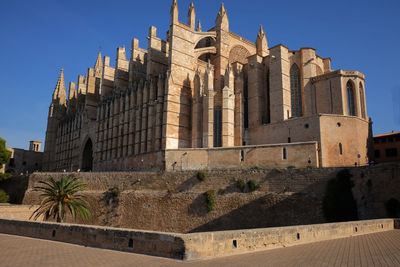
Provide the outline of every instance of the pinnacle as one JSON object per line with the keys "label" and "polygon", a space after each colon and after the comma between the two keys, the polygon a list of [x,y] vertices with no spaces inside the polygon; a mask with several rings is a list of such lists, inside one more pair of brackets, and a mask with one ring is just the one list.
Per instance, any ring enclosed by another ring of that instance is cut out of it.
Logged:
{"label": "pinnacle", "polygon": [[262,25],[260,25],[259,33],[257,33],[261,36],[266,34],[265,33],[264,29]]}
{"label": "pinnacle", "polygon": [[200,32],[201,30],[202,32],[202,26],[200,20],[198,20],[197,27],[197,29],[196,30]]}
{"label": "pinnacle", "polygon": [[222,16],[221,17],[225,15],[226,14],[226,10],[224,6],[224,3],[221,3],[221,6],[218,14],[220,15],[218,16]]}

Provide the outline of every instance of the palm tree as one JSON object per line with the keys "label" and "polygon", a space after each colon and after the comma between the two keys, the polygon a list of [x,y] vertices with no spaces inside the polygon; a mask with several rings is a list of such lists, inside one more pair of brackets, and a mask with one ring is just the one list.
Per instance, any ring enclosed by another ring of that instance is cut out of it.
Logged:
{"label": "palm tree", "polygon": [[45,221],[52,218],[59,222],[64,222],[66,212],[69,211],[75,221],[77,216],[85,220],[90,218],[91,214],[89,210],[89,206],[85,198],[80,192],[86,188],[86,184],[73,177],[68,176],[64,176],[59,181],[55,181],[51,176],[47,181],[39,181],[39,185],[34,187],[34,191],[41,192],[40,196],[41,200],[40,206],[34,211],[30,218],[34,218],[36,220],[43,215]]}

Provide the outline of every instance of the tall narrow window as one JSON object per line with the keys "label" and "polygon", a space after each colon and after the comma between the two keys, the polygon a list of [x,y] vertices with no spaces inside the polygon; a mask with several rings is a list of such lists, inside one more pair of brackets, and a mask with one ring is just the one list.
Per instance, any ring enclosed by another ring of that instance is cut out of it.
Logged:
{"label": "tall narrow window", "polygon": [[348,81],[346,86],[347,88],[347,93],[348,107],[348,111],[350,116],[356,116],[355,96],[354,90],[354,86],[352,82],[350,81]]}
{"label": "tall narrow window", "polygon": [[343,155],[343,150],[342,143],[339,143],[339,154],[342,155]]}
{"label": "tall narrow window", "polygon": [[365,120],[366,116],[365,102],[364,89],[362,84],[360,81],[359,88],[360,102],[361,108],[361,112],[362,118],[364,118]]}
{"label": "tall narrow window", "polygon": [[298,117],[302,116],[302,99],[301,86],[300,75],[300,71],[297,65],[293,64],[290,70],[290,74],[291,102],[291,109],[292,117]]}
{"label": "tall narrow window", "polygon": [[220,107],[216,107],[214,110],[214,147],[221,147],[222,145],[222,111]]}
{"label": "tall narrow window", "polygon": [[282,157],[285,161],[287,158],[287,152],[286,148],[283,148],[282,153]]}

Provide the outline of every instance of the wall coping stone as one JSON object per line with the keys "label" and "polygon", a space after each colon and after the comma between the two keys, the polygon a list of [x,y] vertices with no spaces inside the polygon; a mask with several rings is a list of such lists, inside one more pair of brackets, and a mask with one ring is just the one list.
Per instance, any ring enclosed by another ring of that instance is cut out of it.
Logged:
{"label": "wall coping stone", "polygon": [[0,233],[57,241],[92,247],[170,258],[185,260],[195,260],[247,253],[251,252],[321,241],[392,230],[400,228],[400,219],[381,219],[334,223],[280,227],[221,231],[184,234],[98,226],[63,223],[29,221],[1,218],[0,223]]}

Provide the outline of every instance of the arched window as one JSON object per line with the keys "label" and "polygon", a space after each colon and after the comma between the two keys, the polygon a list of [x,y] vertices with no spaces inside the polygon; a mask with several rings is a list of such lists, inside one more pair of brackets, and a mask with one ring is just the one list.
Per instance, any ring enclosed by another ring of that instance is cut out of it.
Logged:
{"label": "arched window", "polygon": [[297,65],[293,64],[290,70],[290,74],[291,98],[291,109],[292,117],[300,117],[302,114],[302,99],[301,86],[300,75],[300,71]]}
{"label": "arched window", "polygon": [[362,84],[360,81],[359,88],[360,101],[361,107],[361,112],[362,118],[364,118],[365,120],[366,116],[365,102],[364,89]]}
{"label": "arched window", "polygon": [[354,86],[352,82],[350,81],[348,81],[346,86],[347,88],[347,93],[348,107],[348,111],[350,116],[356,116],[356,112],[355,97]]}

